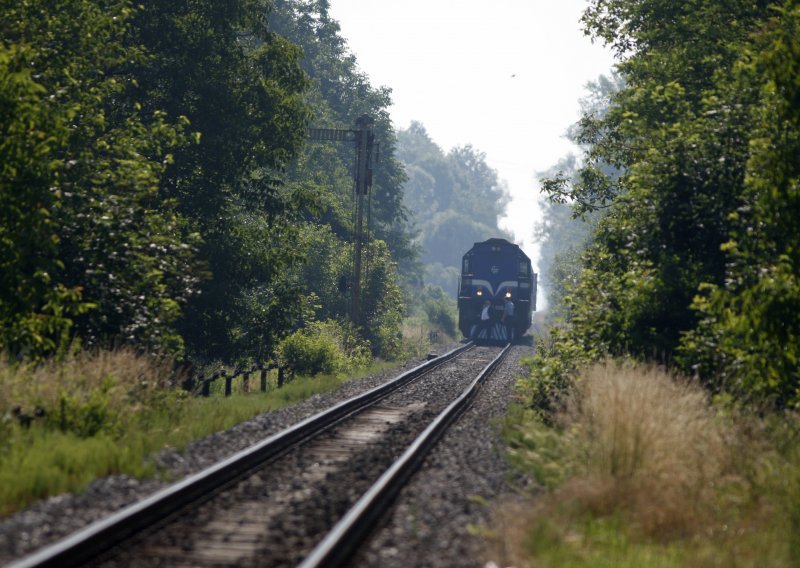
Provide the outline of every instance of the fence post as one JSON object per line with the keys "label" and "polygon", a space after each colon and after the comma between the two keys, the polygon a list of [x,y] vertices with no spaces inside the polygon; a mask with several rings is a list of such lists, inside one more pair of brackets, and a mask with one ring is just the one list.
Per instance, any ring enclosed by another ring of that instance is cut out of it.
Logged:
{"label": "fence post", "polygon": [[211,396],[210,395],[210,389],[211,379],[205,379],[201,376],[202,386],[203,384],[202,391],[202,396],[207,397]]}
{"label": "fence post", "polygon": [[243,378],[243,390],[244,394],[249,392],[249,387],[250,371],[248,371],[244,373]]}
{"label": "fence post", "polygon": [[231,396],[232,388],[232,383],[233,377],[231,376],[229,377],[226,370],[222,370],[222,375],[225,379],[225,396],[227,397]]}
{"label": "fence post", "polygon": [[278,370],[278,388],[282,388],[284,381],[284,376],[285,368],[283,367],[279,367]]}
{"label": "fence post", "polygon": [[267,389],[267,372],[268,372],[267,368],[262,368],[261,371],[261,391],[266,393]]}

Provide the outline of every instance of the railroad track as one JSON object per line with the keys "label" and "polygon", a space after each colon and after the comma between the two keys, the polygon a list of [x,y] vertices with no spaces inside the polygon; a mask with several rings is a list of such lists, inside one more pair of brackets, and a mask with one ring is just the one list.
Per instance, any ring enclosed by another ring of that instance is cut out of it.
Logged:
{"label": "railroad track", "polygon": [[293,566],[301,562],[304,567],[336,565],[355,550],[432,445],[461,411],[469,404],[483,378],[498,364],[508,350],[467,345],[426,363],[373,390],[339,404],[257,444],[122,511],[11,565],[16,568],[35,566],[103,565],[108,566],[217,566],[226,565]]}

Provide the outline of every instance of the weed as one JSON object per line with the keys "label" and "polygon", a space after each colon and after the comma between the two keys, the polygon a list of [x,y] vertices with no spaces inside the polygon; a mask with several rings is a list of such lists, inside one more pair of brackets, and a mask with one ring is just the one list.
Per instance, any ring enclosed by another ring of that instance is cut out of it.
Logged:
{"label": "weed", "polygon": [[[40,499],[66,492],[80,491],[96,478],[121,473],[142,477],[158,474],[148,457],[167,446],[183,450],[191,441],[231,427],[260,413],[280,408],[320,393],[333,390],[346,380],[343,376],[323,375],[296,378],[280,389],[271,389],[266,393],[236,394],[231,397],[196,398],[173,386],[181,378],[172,376],[172,366],[167,362],[126,350],[112,352],[81,353],[59,365],[53,362],[33,367],[0,365],[0,515],[10,514]],[[365,373],[386,367],[385,363],[360,370]],[[19,415],[33,418],[29,421],[19,421]],[[35,408],[42,410],[36,417]]]}
{"label": "weed", "polygon": [[537,412],[519,408],[510,414],[505,428],[511,462],[549,489],[545,496],[516,505],[503,504],[497,508],[491,557],[519,566],[792,566],[798,563],[798,521],[800,517],[800,423],[794,414],[766,415],[740,409],[717,411],[698,384],[670,375],[661,368],[608,361],[591,367],[578,377],[560,413],[546,425]]}

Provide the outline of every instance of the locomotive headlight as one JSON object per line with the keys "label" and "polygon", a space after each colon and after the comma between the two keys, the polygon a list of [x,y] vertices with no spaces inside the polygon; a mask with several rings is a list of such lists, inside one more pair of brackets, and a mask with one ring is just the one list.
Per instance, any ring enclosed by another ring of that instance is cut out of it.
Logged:
{"label": "locomotive headlight", "polygon": [[476,293],[477,296],[481,296],[483,295],[483,291],[482,289],[478,289]]}
{"label": "locomotive headlight", "polygon": [[506,291],[505,296],[506,299],[510,299],[512,295],[510,290],[508,291]]}

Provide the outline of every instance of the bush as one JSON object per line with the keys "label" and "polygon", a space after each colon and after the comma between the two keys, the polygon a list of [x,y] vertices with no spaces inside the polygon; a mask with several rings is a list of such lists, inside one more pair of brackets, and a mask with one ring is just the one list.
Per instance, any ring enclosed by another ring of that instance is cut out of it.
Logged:
{"label": "bush", "polygon": [[350,326],[331,320],[324,322],[314,322],[307,327],[297,331],[285,338],[277,348],[280,361],[299,374],[311,376],[319,374],[339,374],[368,365],[371,360],[369,344],[359,338]]}
{"label": "bush", "polygon": [[341,367],[343,356],[332,337],[309,333],[305,330],[299,330],[285,339],[280,346],[280,355],[284,362],[296,372],[305,375],[315,375],[320,373],[333,374]]}
{"label": "bush", "polygon": [[423,304],[423,308],[427,316],[429,322],[451,337],[456,337],[456,327],[457,316],[455,303],[440,287],[427,285],[424,289],[422,294]]}
{"label": "bush", "polygon": [[518,382],[518,390],[521,397],[540,419],[549,424],[553,416],[562,406],[574,385],[575,379],[580,370],[599,358],[599,353],[592,352],[570,335],[570,328],[548,328],[535,337],[536,355],[522,359],[521,363],[530,371],[530,376]]}
{"label": "bush", "polygon": [[584,367],[576,372],[548,426],[538,413],[522,406],[513,408],[504,425],[511,463],[538,482],[530,500],[497,508],[497,554],[500,565],[597,566],[763,566],[766,557],[770,566],[796,566],[800,520],[800,416],[792,412],[772,413],[731,404],[733,397],[713,405],[699,383],[675,376],[658,367],[628,362],[605,361]]}

